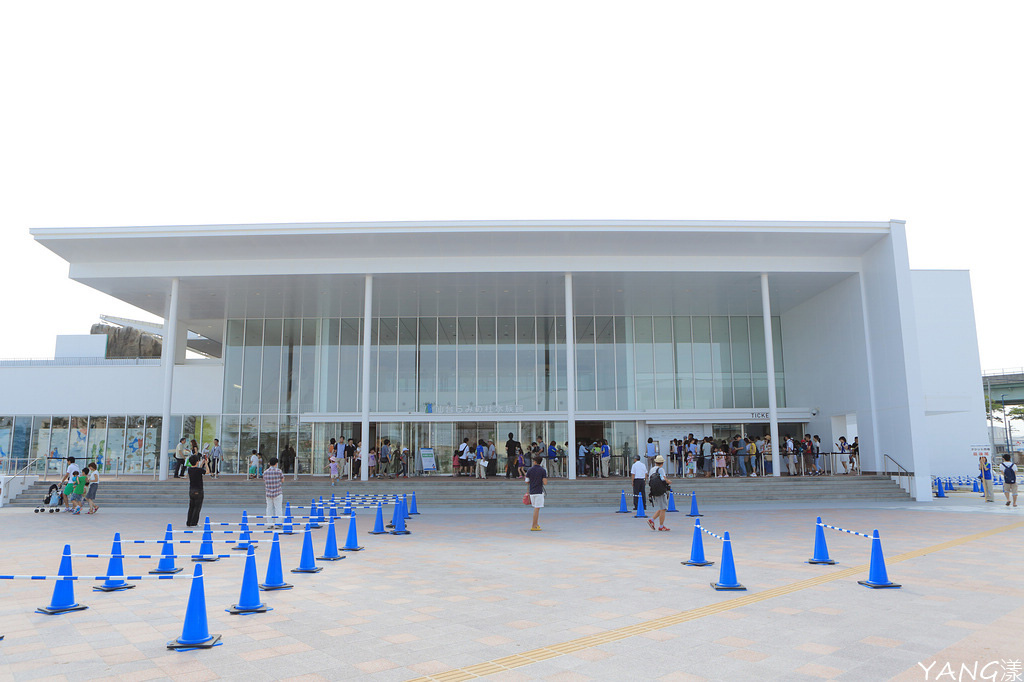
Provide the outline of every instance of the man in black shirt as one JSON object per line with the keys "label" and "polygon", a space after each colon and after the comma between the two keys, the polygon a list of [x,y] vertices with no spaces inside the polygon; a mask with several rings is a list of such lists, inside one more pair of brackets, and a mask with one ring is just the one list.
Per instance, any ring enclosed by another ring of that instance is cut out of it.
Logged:
{"label": "man in black shirt", "polygon": [[540,531],[539,520],[540,509],[544,507],[544,487],[547,483],[546,470],[541,466],[542,456],[538,454],[533,457],[533,466],[527,471],[526,476],[529,483],[529,492],[531,503],[533,507],[533,523],[530,531]]}
{"label": "man in black shirt", "polygon": [[517,456],[521,450],[521,444],[514,439],[514,435],[510,432],[508,435],[508,440],[505,445],[506,453],[506,479],[515,477],[518,478],[517,465],[516,460]]}
{"label": "man in black shirt", "polygon": [[194,453],[189,459],[190,466],[187,471],[187,476],[189,480],[189,506],[186,525],[191,528],[198,525],[204,498],[203,481],[203,475],[207,472],[208,458]]}

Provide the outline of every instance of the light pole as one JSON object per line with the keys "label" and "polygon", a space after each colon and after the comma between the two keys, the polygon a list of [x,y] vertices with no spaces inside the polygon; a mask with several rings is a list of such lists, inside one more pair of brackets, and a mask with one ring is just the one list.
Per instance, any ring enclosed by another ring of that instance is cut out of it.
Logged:
{"label": "light pole", "polygon": [[1001,395],[1001,408],[1004,424],[1004,433],[1006,440],[1006,449],[1007,453],[1011,452],[1010,443],[1009,429],[1008,422],[1005,409],[1005,393]]}

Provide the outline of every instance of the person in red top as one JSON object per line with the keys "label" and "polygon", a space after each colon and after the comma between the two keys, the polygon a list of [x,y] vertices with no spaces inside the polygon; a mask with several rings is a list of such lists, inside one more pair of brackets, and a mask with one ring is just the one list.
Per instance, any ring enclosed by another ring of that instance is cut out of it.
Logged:
{"label": "person in red top", "polygon": [[273,519],[273,524],[280,525],[283,517],[283,482],[284,474],[278,467],[278,460],[275,456],[269,460],[269,466],[264,472],[263,476],[266,494],[266,516]]}

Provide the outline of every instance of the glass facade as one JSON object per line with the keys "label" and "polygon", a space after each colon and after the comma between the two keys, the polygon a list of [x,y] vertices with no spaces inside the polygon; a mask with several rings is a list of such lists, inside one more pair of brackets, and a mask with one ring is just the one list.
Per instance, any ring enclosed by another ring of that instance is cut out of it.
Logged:
{"label": "glass facade", "polygon": [[[384,317],[373,320],[370,332],[371,438],[401,443],[417,454],[420,447],[433,446],[442,473],[451,471],[451,455],[463,437],[493,439],[500,450],[510,430],[525,444],[538,439],[563,445],[567,437],[567,359],[565,318],[544,315]],[[221,440],[223,473],[243,473],[245,460],[253,449],[268,458],[294,447],[297,473],[325,473],[328,439],[360,438],[362,319],[356,318],[228,319],[224,348],[223,413],[174,416],[170,431],[211,447],[214,437]],[[623,413],[621,421],[598,421],[618,458],[636,448],[637,422],[645,412],[768,407],[768,388],[774,386],[780,407],[786,406],[781,323],[772,318],[776,377],[767,377],[763,318],[751,316],[579,316],[575,317],[577,434],[588,413]],[[55,472],[66,455],[94,462],[107,474],[152,474],[158,458],[159,415],[44,415],[32,417],[0,417],[0,452],[8,470],[20,468],[32,457],[51,457],[46,464]],[[338,415],[337,421],[312,423],[299,421],[302,414]],[[403,420],[401,415],[428,416],[429,422]]]}

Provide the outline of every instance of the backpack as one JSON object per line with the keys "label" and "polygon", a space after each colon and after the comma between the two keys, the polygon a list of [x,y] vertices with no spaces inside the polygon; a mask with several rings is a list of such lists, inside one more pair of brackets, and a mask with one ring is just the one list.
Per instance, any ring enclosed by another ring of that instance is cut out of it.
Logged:
{"label": "backpack", "polygon": [[669,485],[665,483],[664,479],[661,476],[659,471],[656,468],[649,478],[650,497],[652,498],[661,496],[666,494],[670,489]]}
{"label": "backpack", "polygon": [[1003,474],[1004,482],[1010,484],[1016,484],[1016,472],[1012,463],[1008,465],[1004,464],[1003,467]]}

